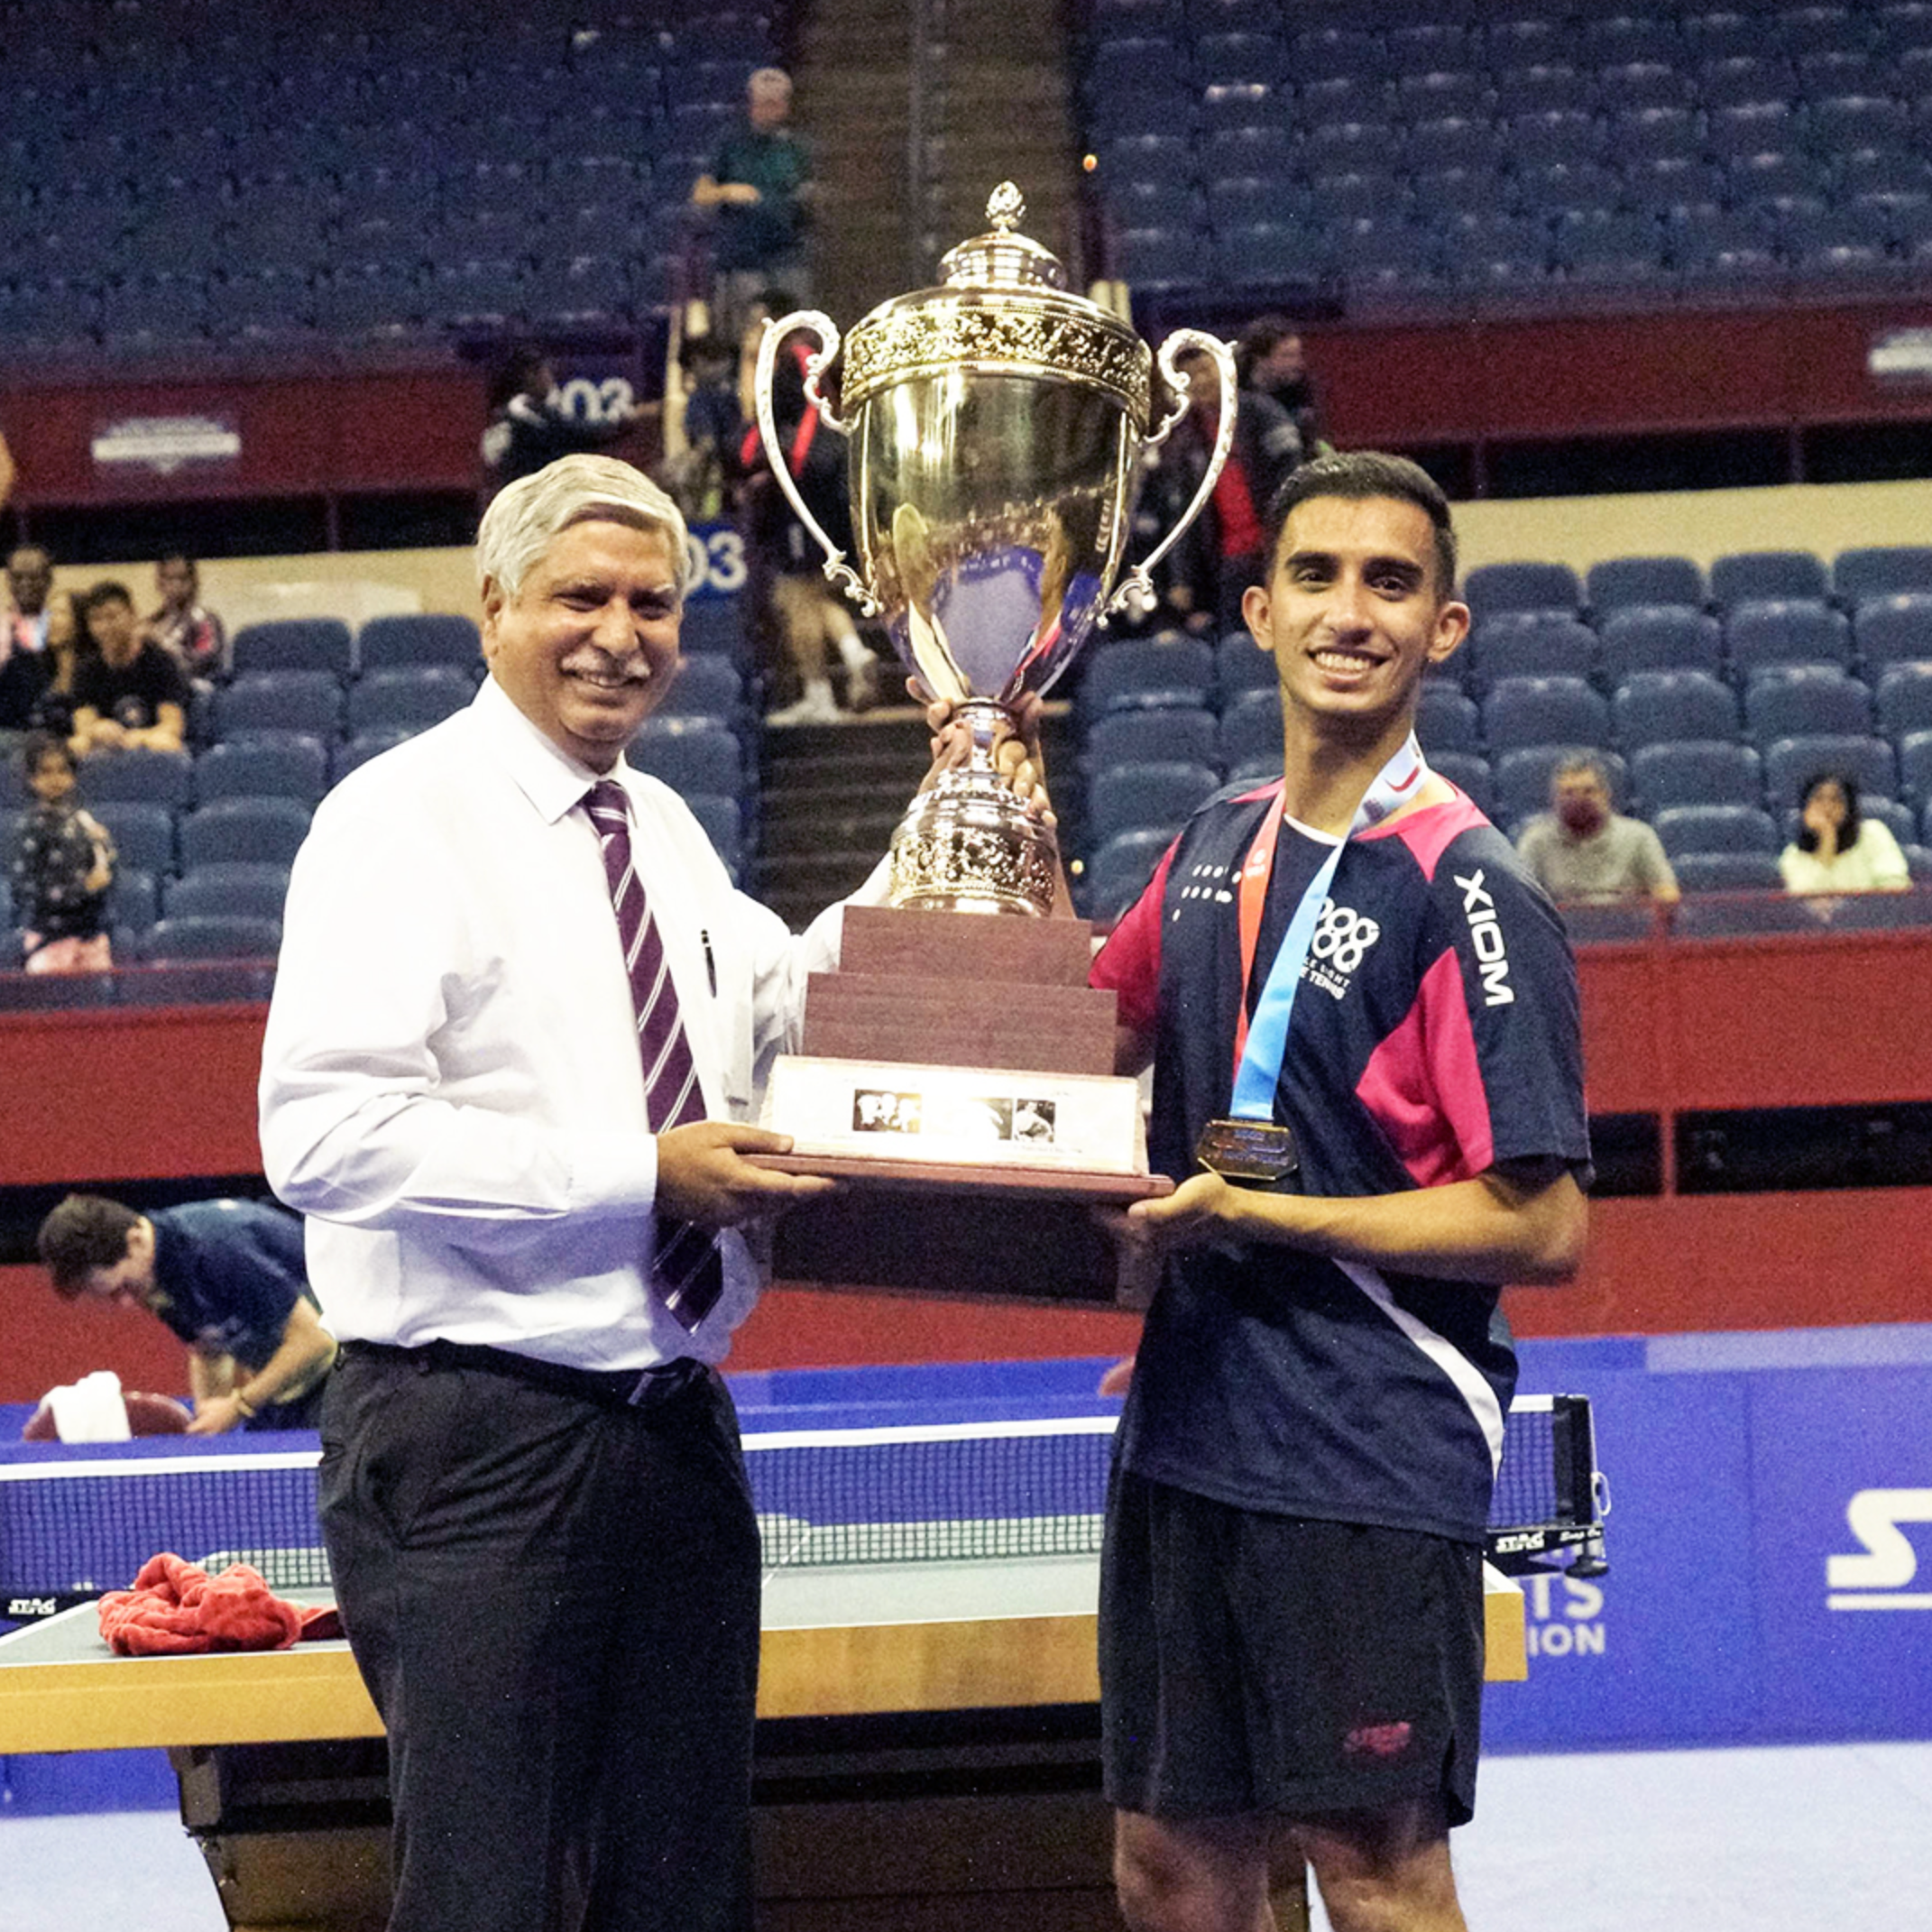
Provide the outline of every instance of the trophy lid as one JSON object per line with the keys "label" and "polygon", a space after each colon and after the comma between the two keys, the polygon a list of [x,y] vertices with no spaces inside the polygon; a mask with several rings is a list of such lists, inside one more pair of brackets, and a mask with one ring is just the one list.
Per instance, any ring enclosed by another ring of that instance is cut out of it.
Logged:
{"label": "trophy lid", "polygon": [[989,231],[960,244],[946,253],[940,264],[943,284],[949,288],[980,287],[1010,290],[1051,290],[1063,292],[1068,287],[1064,267],[1053,253],[1033,239],[1016,231],[1026,210],[1017,185],[1009,180],[1001,182],[989,198],[987,209]]}
{"label": "trophy lid", "polygon": [[1017,186],[1006,180],[996,189],[988,205],[989,231],[960,244],[943,257],[940,285],[892,299],[875,308],[853,328],[845,340],[842,405],[855,418],[870,398],[902,382],[942,374],[952,377],[1010,376],[1099,388],[1122,404],[1137,434],[1145,434],[1152,403],[1151,352],[1127,322],[1070,290],[1064,267],[1048,249],[1016,230],[1026,208]]}

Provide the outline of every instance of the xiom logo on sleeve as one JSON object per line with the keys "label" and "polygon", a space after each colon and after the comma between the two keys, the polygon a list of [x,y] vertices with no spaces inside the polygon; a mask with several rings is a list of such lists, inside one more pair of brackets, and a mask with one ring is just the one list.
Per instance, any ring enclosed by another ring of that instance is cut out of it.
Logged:
{"label": "xiom logo on sleeve", "polygon": [[1513,1003],[1514,994],[1509,977],[1509,963],[1504,939],[1493,898],[1485,883],[1485,871],[1479,868],[1471,876],[1454,875],[1454,882],[1461,890],[1473,947],[1477,961],[1485,1006],[1495,1007]]}
{"label": "xiom logo on sleeve", "polygon": [[1916,1579],[1918,1560],[1912,1543],[1899,1526],[1903,1523],[1932,1523],[1932,1488],[1865,1489],[1855,1494],[1845,1509],[1846,1523],[1863,1550],[1858,1554],[1831,1554],[1826,1561],[1828,1610],[1891,1611],[1932,1611],[1932,1589],[1912,1591],[1903,1588]]}

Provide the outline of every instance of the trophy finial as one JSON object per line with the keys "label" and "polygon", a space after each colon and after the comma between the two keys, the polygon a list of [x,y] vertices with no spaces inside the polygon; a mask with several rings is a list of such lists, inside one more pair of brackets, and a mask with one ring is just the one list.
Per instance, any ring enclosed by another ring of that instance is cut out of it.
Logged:
{"label": "trophy finial", "polygon": [[999,183],[989,198],[987,209],[987,216],[990,225],[1003,234],[1012,232],[1024,217],[1026,210],[1023,198],[1016,184],[1009,179]]}

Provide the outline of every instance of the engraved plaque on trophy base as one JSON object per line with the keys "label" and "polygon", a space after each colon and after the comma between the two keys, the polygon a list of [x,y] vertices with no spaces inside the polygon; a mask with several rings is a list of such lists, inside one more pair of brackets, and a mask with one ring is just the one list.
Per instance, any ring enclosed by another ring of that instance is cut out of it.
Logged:
{"label": "engraved plaque on trophy base", "polygon": [[1114,1075],[1116,996],[1086,985],[1092,941],[1086,923],[848,906],[838,973],[812,976],[800,1056],[782,1056],[773,1069],[763,1124],[795,1136],[795,1154],[759,1161],[787,1171],[832,1174],[845,1182],[837,1195],[789,1210],[776,1229],[775,1274],[794,1283],[1112,1306],[1120,1291],[1113,1246],[1085,1209],[1171,1192],[1166,1177],[1148,1174],[1138,1081]]}

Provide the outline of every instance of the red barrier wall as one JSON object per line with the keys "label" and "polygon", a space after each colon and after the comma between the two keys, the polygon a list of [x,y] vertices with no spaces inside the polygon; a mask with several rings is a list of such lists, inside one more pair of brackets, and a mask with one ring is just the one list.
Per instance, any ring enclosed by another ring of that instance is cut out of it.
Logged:
{"label": "red barrier wall", "polygon": [[[1592,947],[1580,959],[1592,1110],[1660,1115],[1668,1149],[1672,1112],[1689,1108],[1881,1103],[1932,1099],[1932,1035],[1923,993],[1932,983],[1932,934],[1900,932]],[[1506,1301],[1518,1331],[1532,1337],[1932,1320],[1924,1256],[1932,1251],[1932,1189],[1681,1196],[1668,1191],[1662,1196],[1594,1202],[1589,1255],[1579,1281],[1561,1289],[1513,1289]],[[262,1017],[258,1007],[220,1007],[176,1011],[0,1015],[0,1084],[6,1095],[7,1129],[0,1148],[0,1185],[258,1171],[253,1093]],[[741,1336],[733,1366],[750,1367],[1110,1353],[1131,1346],[1134,1317],[780,1289],[768,1295]],[[179,1355],[169,1337],[106,1313],[59,1304],[36,1268],[0,1269],[0,1400],[25,1400],[93,1366],[116,1366],[126,1380],[179,1385]]]}

